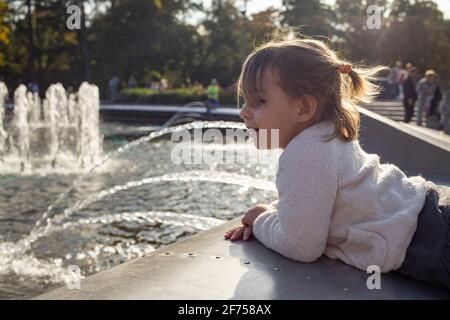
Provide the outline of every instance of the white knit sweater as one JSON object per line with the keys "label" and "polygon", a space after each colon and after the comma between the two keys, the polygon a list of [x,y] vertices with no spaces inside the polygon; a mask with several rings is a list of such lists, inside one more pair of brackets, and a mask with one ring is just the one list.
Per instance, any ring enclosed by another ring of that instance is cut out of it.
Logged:
{"label": "white knit sweater", "polygon": [[323,121],[306,129],[291,140],[280,157],[276,179],[279,199],[273,210],[263,213],[255,220],[253,230],[255,237],[266,246],[289,258],[304,262],[312,262],[325,253],[328,257],[339,260],[365,271],[369,265],[378,265],[383,273],[399,268],[404,260],[406,252],[417,226],[418,215],[424,204],[427,189],[435,185],[420,176],[408,177],[394,164],[380,164],[378,155],[366,153],[361,147],[358,140],[346,142],[336,138],[328,142],[322,142],[324,135],[333,132],[333,122]]}

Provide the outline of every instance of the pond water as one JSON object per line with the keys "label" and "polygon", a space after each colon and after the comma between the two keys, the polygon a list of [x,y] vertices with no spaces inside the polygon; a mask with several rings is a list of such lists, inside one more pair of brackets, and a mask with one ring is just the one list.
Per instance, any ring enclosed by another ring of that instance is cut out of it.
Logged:
{"label": "pond water", "polygon": [[[215,163],[191,164],[174,164],[170,155],[176,143],[166,139],[153,139],[164,132],[129,143],[124,139],[110,140],[104,143],[101,158],[92,168],[78,171],[46,169],[26,172],[19,174],[0,169],[0,299],[23,299],[35,296],[65,284],[69,266],[79,266],[84,277],[112,267],[118,264],[146,254],[158,248],[186,238],[239,216],[247,209],[257,203],[268,203],[276,199],[274,180],[277,155],[260,159],[257,164],[225,164]],[[247,143],[227,145],[213,142],[204,147],[213,150],[251,153],[260,152]],[[219,122],[207,124],[211,127],[243,127],[239,124]]]}

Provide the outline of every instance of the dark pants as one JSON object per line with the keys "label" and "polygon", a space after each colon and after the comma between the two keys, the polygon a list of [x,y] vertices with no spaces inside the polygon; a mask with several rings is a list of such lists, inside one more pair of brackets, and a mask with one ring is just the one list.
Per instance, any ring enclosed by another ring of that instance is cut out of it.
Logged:
{"label": "dark pants", "polygon": [[390,87],[391,99],[396,99],[396,98],[399,94],[399,84],[395,83],[391,83],[393,84],[390,84]]}
{"label": "dark pants", "polygon": [[210,114],[211,110],[214,109],[218,108],[219,105],[217,100],[213,99],[207,99],[205,102],[206,110],[208,114]]}
{"label": "dark pants", "polygon": [[442,206],[438,206],[439,195],[437,191],[433,189],[429,189],[426,198],[425,203],[418,217],[418,225],[412,241],[407,250],[406,257],[402,265],[397,271],[403,274],[425,282],[442,285],[450,289],[450,210],[450,205]]}
{"label": "dark pants", "polygon": [[416,100],[416,99],[413,98],[408,96],[405,96],[403,100],[403,102],[405,110],[405,114],[404,121],[405,123],[409,123],[410,122],[412,117],[413,117],[414,112],[414,108]]}

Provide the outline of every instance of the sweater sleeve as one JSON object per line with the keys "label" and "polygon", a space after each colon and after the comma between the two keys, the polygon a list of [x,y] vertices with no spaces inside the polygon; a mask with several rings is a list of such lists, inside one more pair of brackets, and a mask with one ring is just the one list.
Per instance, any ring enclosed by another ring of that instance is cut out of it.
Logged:
{"label": "sweater sleeve", "polygon": [[319,258],[324,252],[326,247],[331,218],[337,191],[337,173],[336,156],[332,154],[332,149],[327,143],[320,142],[316,143],[305,143],[301,145],[294,145],[281,156],[276,181],[279,199],[276,208],[260,215],[254,222],[253,231],[255,237],[267,247],[291,259],[304,262],[311,262]]}

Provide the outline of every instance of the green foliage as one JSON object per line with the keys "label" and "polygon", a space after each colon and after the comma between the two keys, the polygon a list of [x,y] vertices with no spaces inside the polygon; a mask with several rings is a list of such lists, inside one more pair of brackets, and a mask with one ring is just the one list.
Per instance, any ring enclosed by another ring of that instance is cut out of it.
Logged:
{"label": "green foliage", "polygon": [[176,104],[174,105],[184,104],[195,101],[202,101],[206,99],[206,94],[205,90],[201,89],[188,89],[184,88],[176,89],[171,89],[162,91],[158,91],[145,88],[130,88],[122,91],[120,95],[119,101],[122,102],[147,103],[148,104]]}
{"label": "green foliage", "polygon": [[[207,98],[207,93],[205,88],[187,88],[171,89],[163,91],[158,91],[145,88],[129,88],[122,91],[119,98],[119,102],[150,104],[161,104],[182,105],[197,101],[205,101]],[[220,96],[220,103],[223,105],[232,106],[232,107],[236,106],[234,89],[230,88],[221,91]]]}
{"label": "green foliage", "polygon": [[[340,40],[338,44],[346,56],[354,60],[363,60],[367,63],[392,65],[396,61],[410,62],[417,66],[422,72],[429,68],[433,68],[446,77],[450,78],[450,34],[449,29],[450,21],[443,18],[443,14],[438,9],[434,2],[426,0],[413,1],[403,0],[396,0],[392,2],[384,0],[365,0],[360,2],[349,0],[336,0],[336,7],[337,17],[340,28],[336,34]],[[389,16],[382,19],[382,25],[380,30],[368,30],[365,24],[365,10],[369,4],[376,4],[383,8],[382,12],[390,12]]]}
{"label": "green foliage", "polygon": [[0,2],[0,43],[6,46],[9,42],[9,31],[10,33],[9,27],[6,22],[6,16],[8,13],[8,6],[5,2]]}
{"label": "green foliage", "polygon": [[[351,60],[364,62],[368,64],[391,64],[397,60],[414,63],[422,71],[432,67],[444,78],[450,79],[450,20],[446,20],[433,1],[425,0],[337,0],[333,6],[322,0],[284,0],[282,9],[269,8],[251,16],[242,14],[242,1],[226,0],[211,0],[211,6],[205,7],[197,0],[0,0],[0,74],[11,87],[35,79],[44,90],[50,83],[61,82],[66,86],[76,87],[86,79],[100,86],[102,98],[106,97],[108,80],[115,74],[121,79],[122,88],[132,75],[140,86],[148,86],[150,82],[165,77],[173,87],[181,87],[188,80],[206,85],[216,77],[222,87],[230,87],[237,80],[243,60],[258,44],[278,34],[286,34],[293,29],[310,36],[326,36],[334,47]],[[189,99],[198,99],[198,95],[181,91],[153,94],[124,94],[127,99],[151,101],[155,99],[172,103],[186,103]],[[81,30],[68,30],[66,26],[66,6],[76,4],[83,8]],[[378,30],[369,30],[366,25],[367,16],[366,9],[370,4],[376,4],[383,8],[382,28]],[[234,104],[232,90],[225,90],[222,97],[229,104]],[[192,16],[199,16],[198,20],[193,21]]]}
{"label": "green foliage", "polygon": [[403,0],[398,0],[393,3],[392,12],[390,22],[390,27],[380,37],[380,43],[384,50],[383,59],[392,61],[399,60],[406,62],[411,62],[417,66],[422,73],[429,69],[434,69],[443,77],[450,80],[450,20],[445,20],[442,13],[434,2],[428,1],[417,1],[413,3]]}
{"label": "green foliage", "polygon": [[335,20],[335,14],[331,7],[320,0],[283,0],[284,9],[282,16],[282,21],[285,26],[295,28],[304,35],[312,36],[316,36],[318,35],[330,37],[333,33],[333,23]]}
{"label": "green foliage", "polygon": [[[4,48],[9,45],[10,42],[9,37],[10,29],[8,25],[5,20],[6,20],[6,16],[8,12],[8,6],[5,2],[0,2],[0,49]],[[0,66],[4,65],[5,64],[5,60],[4,49],[0,51]]]}

